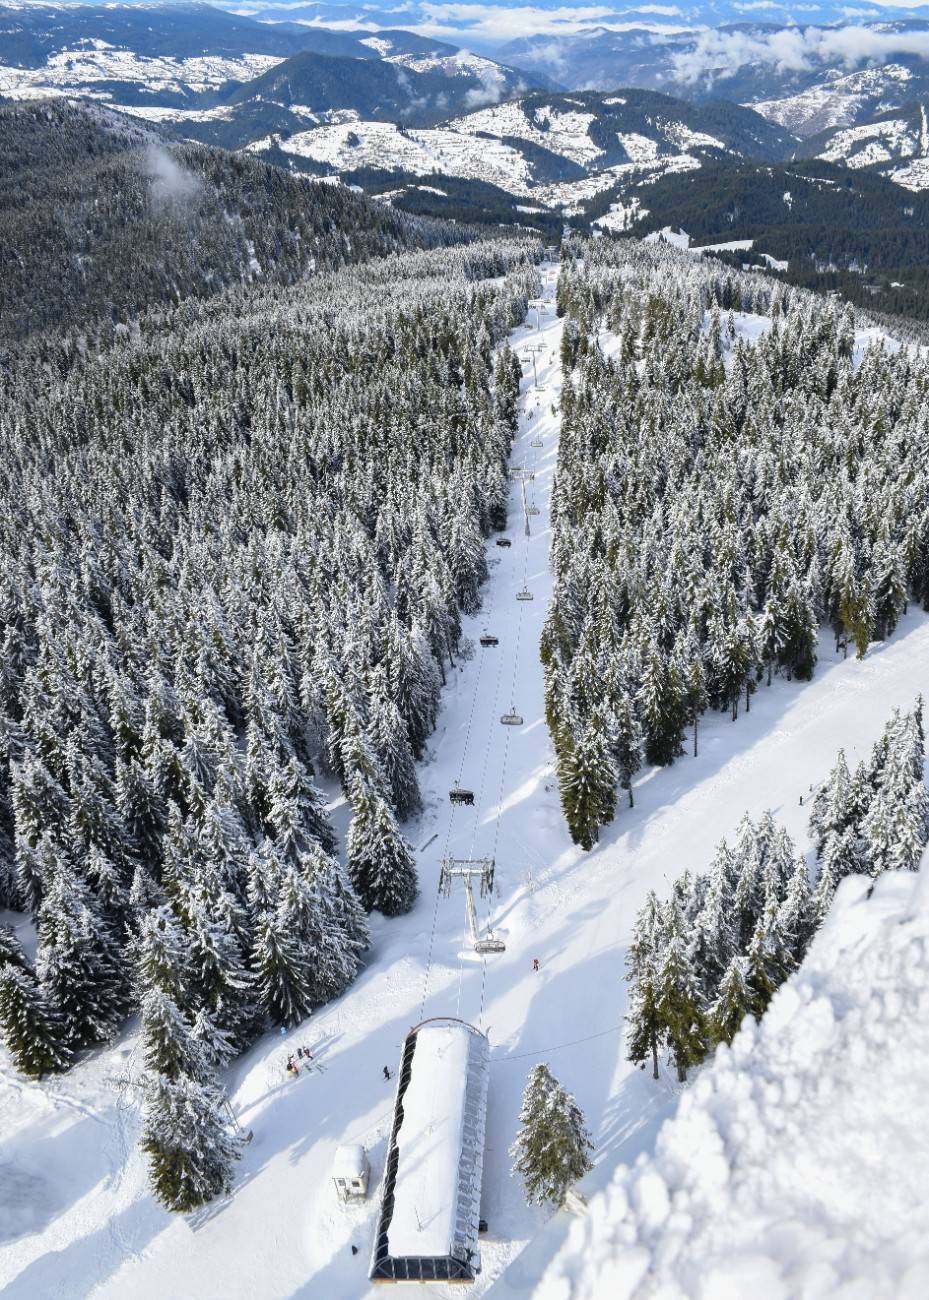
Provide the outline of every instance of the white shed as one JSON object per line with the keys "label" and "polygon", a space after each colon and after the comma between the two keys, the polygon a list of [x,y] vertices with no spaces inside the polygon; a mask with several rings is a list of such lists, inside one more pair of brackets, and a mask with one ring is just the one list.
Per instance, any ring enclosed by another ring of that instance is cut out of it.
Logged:
{"label": "white shed", "polygon": [[364,1147],[360,1143],[340,1146],[336,1152],[333,1164],[332,1175],[337,1192],[342,1200],[363,1199],[367,1194],[370,1168]]}

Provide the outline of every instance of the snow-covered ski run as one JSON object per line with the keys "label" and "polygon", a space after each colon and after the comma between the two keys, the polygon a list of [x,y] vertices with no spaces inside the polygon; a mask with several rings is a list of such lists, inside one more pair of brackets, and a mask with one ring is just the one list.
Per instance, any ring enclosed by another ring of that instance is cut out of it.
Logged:
{"label": "snow-covered ski run", "polygon": [[[368,1294],[367,1270],[395,1084],[384,1079],[385,1064],[394,1075],[403,1036],[424,1015],[455,1015],[482,1027],[491,1043],[491,1074],[482,1209],[490,1230],[481,1240],[483,1271],[470,1296],[529,1297],[567,1229],[567,1217],[527,1208],[508,1155],[527,1071],[542,1059],[578,1099],[596,1143],[596,1167],[584,1186],[588,1192],[604,1186],[615,1168],[649,1147],[680,1091],[665,1075],[657,1085],[625,1061],[625,949],[633,921],[648,888],[663,894],[685,868],[700,872],[746,811],[756,816],[769,807],[801,845],[806,843],[806,812],[798,798],[827,773],[841,744],[855,761],[871,747],[893,707],[910,705],[920,688],[929,645],[929,618],[916,611],[904,618],[892,641],[871,650],[864,663],[837,660],[827,632],[812,684],[780,682],[757,693],[747,718],[707,715],[701,726],[701,756],[640,775],[634,811],[623,808],[591,854],[572,846],[561,814],[544,717],[539,637],[549,600],[549,498],[558,454],[561,325],[554,308],[557,266],[543,265],[542,307],[511,337],[518,354],[527,356],[512,466],[535,475],[524,484],[511,484],[507,550],[488,544],[493,565],[480,614],[464,624],[475,651],[452,675],[420,778],[427,810],[407,834],[417,847],[421,895],[412,913],[395,921],[376,918],[368,967],[348,992],[287,1037],[268,1036],[236,1063],[227,1076],[231,1106],[241,1126],[255,1134],[239,1166],[233,1196],[191,1219],[170,1216],[150,1196],[144,1159],[135,1144],[133,1035],[61,1079],[25,1089],[11,1078],[0,1079],[0,1112],[7,1152],[21,1189],[17,1238],[4,1245],[5,1300],[88,1296],[140,1300],[193,1296],[358,1300]],[[442,857],[496,859],[495,896],[478,902],[479,922],[505,941],[506,952],[480,959],[470,945],[463,892],[437,896]],[[344,1143],[363,1143],[373,1164],[368,1202],[347,1208],[337,1201],[330,1179],[334,1150]],[[298,1046],[309,1046],[320,1069],[289,1079],[284,1064]],[[449,804],[455,781],[474,792],[474,807]],[[522,723],[504,727],[501,715],[519,713]],[[499,644],[480,647],[485,629]]]}

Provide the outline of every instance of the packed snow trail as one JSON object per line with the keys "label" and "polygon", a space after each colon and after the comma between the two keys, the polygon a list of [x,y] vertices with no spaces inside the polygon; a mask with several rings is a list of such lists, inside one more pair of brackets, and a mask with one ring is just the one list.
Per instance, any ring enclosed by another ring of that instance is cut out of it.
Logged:
{"label": "packed snow trail", "polygon": [[[650,887],[663,896],[683,869],[705,870],[721,837],[731,836],[744,812],[757,816],[767,807],[804,844],[808,809],[798,798],[828,773],[842,745],[852,762],[867,752],[895,706],[909,706],[924,684],[929,652],[929,617],[913,610],[888,644],[872,647],[863,663],[837,661],[827,633],[812,684],[778,682],[756,693],[748,717],[704,716],[700,755],[639,776],[634,811],[622,806],[593,853],[572,846],[561,814],[543,713],[538,642],[550,595],[548,509],[557,451],[561,328],[553,308],[556,267],[545,267],[541,330],[534,310],[510,340],[519,354],[536,345],[540,393],[533,390],[531,360],[522,381],[520,428],[511,463],[536,467],[526,491],[538,507],[526,538],[520,483],[511,484],[507,550],[487,544],[493,565],[480,615],[463,623],[476,653],[450,674],[438,726],[420,776],[427,811],[406,831],[417,849],[421,894],[412,914],[389,922],[375,916],[369,964],[350,991],[283,1038],[269,1034],[227,1072],[234,1112],[254,1136],[236,1172],[234,1195],[197,1216],[178,1218],[160,1209],[148,1193],[146,1164],[136,1147],[138,1112],[124,1113],[125,1135],[117,1125],[117,1100],[139,1097],[115,1082],[132,1067],[133,1032],[56,1083],[35,1087],[0,1078],[0,1284],[5,1300],[202,1298],[206,1300],[361,1300],[369,1295],[367,1271],[395,1085],[384,1080],[382,1066],[396,1070],[403,1036],[424,1014],[460,1014],[488,1032],[492,1058],[483,1195],[482,1275],[469,1296],[528,1297],[563,1236],[567,1217],[527,1208],[508,1160],[527,1072],[540,1059],[576,1097],[594,1136],[597,1166],[584,1185],[589,1191],[606,1185],[615,1167],[651,1146],[657,1127],[676,1101],[677,1087],[665,1077],[657,1084],[624,1060],[625,949],[636,912]],[[480,920],[506,939],[506,953],[481,960],[471,949],[460,885],[448,900],[436,896],[440,860],[445,853],[496,857],[499,898],[478,905]],[[331,1166],[337,1146],[364,1142],[373,1166],[367,1203],[342,1208],[331,1189]],[[303,1043],[312,1047],[319,1068],[288,1081],[285,1058]],[[457,777],[475,792],[475,808],[452,809],[448,795]],[[48,1104],[45,1094],[59,1091],[86,1113]],[[498,719],[513,705],[524,725],[504,728]],[[485,627],[500,643],[484,650],[476,643]],[[124,1166],[115,1168],[124,1140],[130,1148]],[[524,581],[535,599],[515,601]],[[451,1295],[437,1284],[425,1294]]]}

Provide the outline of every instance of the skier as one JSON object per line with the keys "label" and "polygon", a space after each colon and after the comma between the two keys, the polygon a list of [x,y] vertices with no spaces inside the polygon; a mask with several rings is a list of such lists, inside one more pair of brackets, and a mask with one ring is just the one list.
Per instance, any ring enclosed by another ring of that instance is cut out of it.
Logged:
{"label": "skier", "polygon": [[352,1243],[351,1248],[352,1255],[354,1256],[358,1254],[358,1247]]}
{"label": "skier", "polygon": [[534,958],[532,964],[532,968],[533,972],[539,972],[540,967],[538,958]]}
{"label": "skier", "polygon": [[383,1068],[383,1073],[385,1080],[389,1081],[391,1078],[391,1074],[386,1064]]}
{"label": "skier", "polygon": [[292,1055],[288,1057],[286,1068],[287,1072],[298,1078],[299,1073],[299,1069],[294,1060]]}

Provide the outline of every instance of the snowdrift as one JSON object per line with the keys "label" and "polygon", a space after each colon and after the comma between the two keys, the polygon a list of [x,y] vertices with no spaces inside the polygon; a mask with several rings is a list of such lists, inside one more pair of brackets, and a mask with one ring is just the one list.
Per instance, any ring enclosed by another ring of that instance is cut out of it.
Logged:
{"label": "snowdrift", "polygon": [[846,1300],[916,1300],[929,1294],[929,853],[919,873],[888,873],[876,880],[852,876],[842,883],[829,918],[797,974],[778,992],[760,1026],[749,1020],[728,1049],[723,1047],[683,1096],[676,1115],[661,1129],[654,1155],[618,1170],[606,1192],[592,1201],[587,1219],[579,1221],[536,1292],[536,1300],[651,1297],[723,1300],[842,1297]]}

